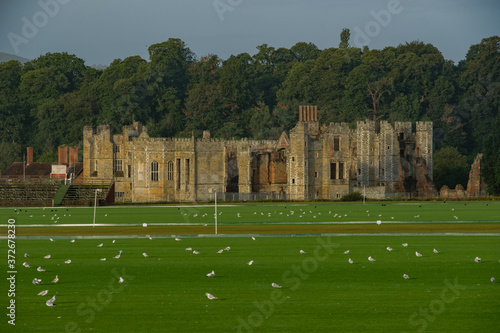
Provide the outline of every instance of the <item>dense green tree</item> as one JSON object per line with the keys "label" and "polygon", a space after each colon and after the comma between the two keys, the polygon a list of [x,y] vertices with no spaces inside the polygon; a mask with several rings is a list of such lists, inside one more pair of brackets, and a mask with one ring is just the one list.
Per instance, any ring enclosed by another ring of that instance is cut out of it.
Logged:
{"label": "dense green tree", "polygon": [[467,161],[467,157],[463,155],[454,147],[443,147],[434,153],[433,162],[433,167],[434,183],[439,190],[444,185],[446,185],[452,189],[456,187],[456,185],[461,184],[466,189],[468,178],[468,174],[470,167]]}
{"label": "dense green tree", "polygon": [[500,195],[500,125],[500,115],[493,124],[494,130],[486,138],[484,144],[484,166],[482,172],[482,176],[483,176],[488,188],[488,192],[496,195]]}

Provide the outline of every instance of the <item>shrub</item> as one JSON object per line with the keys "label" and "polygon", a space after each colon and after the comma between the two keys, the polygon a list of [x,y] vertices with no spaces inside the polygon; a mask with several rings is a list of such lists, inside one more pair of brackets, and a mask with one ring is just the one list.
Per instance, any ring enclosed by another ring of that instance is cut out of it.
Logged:
{"label": "shrub", "polygon": [[357,192],[351,192],[353,193],[346,194],[341,197],[340,201],[362,201],[363,199],[363,195],[359,192],[355,191]]}

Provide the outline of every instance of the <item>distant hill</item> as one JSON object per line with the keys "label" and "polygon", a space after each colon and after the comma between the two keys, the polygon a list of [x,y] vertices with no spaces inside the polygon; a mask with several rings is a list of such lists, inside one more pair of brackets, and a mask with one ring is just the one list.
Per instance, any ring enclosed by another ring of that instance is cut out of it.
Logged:
{"label": "distant hill", "polygon": [[16,60],[22,63],[25,63],[30,61],[31,60],[26,58],[20,57],[15,55],[2,52],[0,52],[0,63],[6,62],[12,60]]}

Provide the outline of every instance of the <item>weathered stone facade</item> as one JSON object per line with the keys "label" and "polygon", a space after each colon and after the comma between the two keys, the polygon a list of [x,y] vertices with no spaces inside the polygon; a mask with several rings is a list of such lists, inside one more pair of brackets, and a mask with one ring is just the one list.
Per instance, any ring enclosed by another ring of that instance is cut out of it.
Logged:
{"label": "weathered stone facade", "polygon": [[283,133],[277,141],[233,140],[211,139],[209,133],[205,132],[203,138],[150,138],[146,128],[139,123],[123,127],[122,134],[112,135],[110,126],[84,127],[84,183],[115,182],[116,201],[151,202],[178,201],[201,201],[213,199],[213,190],[225,197],[230,193],[237,193],[240,200],[251,199],[253,194],[267,194],[278,198],[296,200],[321,199],[339,199],[342,195],[355,191],[365,192],[370,197],[383,199],[397,195],[434,196],[436,192],[432,183],[432,122],[417,122],[415,133],[410,122],[396,122],[394,126],[384,121],[380,123],[380,131],[373,121],[357,122],[357,129],[350,129],[348,123],[334,123],[320,127],[315,106],[300,106],[299,111],[299,121],[289,134]]}

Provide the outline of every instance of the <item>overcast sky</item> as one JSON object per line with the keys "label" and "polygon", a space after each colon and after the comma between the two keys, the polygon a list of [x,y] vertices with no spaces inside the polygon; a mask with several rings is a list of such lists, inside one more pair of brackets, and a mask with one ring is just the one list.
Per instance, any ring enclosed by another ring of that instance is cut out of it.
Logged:
{"label": "overcast sky", "polygon": [[87,65],[101,64],[108,65],[115,59],[138,55],[149,61],[147,49],[151,44],[160,43],[173,37],[182,39],[198,57],[214,53],[223,59],[244,52],[254,55],[257,46],[265,43],[274,47],[290,47],[299,42],[312,42],[322,49],[338,46],[340,33],[343,28],[351,29],[351,45],[361,47],[366,44],[371,49],[378,49],[416,40],[432,44],[440,50],[445,58],[457,62],[463,59],[471,44],[477,44],[484,38],[500,34],[500,0],[272,0],[43,0],[37,1],[21,0],[1,0],[0,5],[0,51],[32,59],[49,52],[67,52],[85,60]]}

